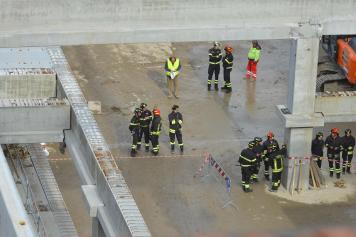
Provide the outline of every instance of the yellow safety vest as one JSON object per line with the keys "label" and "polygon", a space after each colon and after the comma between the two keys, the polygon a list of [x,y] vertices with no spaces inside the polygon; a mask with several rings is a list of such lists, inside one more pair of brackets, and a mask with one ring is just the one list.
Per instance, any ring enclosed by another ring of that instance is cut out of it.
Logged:
{"label": "yellow safety vest", "polygon": [[248,59],[256,61],[258,61],[260,57],[260,50],[256,48],[251,47],[248,53]]}
{"label": "yellow safety vest", "polygon": [[172,71],[176,73],[177,76],[179,73],[178,68],[180,64],[180,61],[177,57],[174,63],[173,65],[169,58],[168,57],[167,62],[167,66],[169,71],[167,72],[166,73],[167,76],[170,76],[170,72]]}

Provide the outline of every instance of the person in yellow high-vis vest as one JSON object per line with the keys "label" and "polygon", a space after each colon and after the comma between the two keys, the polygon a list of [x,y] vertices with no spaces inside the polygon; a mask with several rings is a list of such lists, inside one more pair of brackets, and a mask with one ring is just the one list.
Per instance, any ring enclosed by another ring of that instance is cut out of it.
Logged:
{"label": "person in yellow high-vis vest", "polygon": [[181,68],[180,60],[174,56],[170,56],[166,61],[165,66],[165,70],[167,79],[168,93],[168,97],[171,98],[172,98],[173,94],[176,98],[179,98],[178,93],[178,78]]}
{"label": "person in yellow high-vis vest", "polygon": [[245,79],[252,79],[254,82],[257,78],[257,65],[259,61],[260,57],[260,53],[261,49],[260,44],[259,46],[258,41],[254,40],[253,42],[252,40],[252,47],[249,49],[248,56],[247,72],[245,76]]}

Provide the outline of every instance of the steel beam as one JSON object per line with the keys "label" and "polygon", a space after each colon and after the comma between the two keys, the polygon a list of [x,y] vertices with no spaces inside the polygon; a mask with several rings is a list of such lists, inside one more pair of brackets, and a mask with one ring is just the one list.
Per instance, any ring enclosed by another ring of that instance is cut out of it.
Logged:
{"label": "steel beam", "polygon": [[172,1],[140,0],[133,1],[129,0],[98,0],[89,2],[84,0],[70,1],[45,0],[41,1],[35,0],[22,1],[18,0],[0,0],[0,6],[6,6],[0,13],[1,26],[0,31],[0,47],[61,45],[104,43],[170,42],[204,41],[223,40],[284,39],[293,37],[302,38],[317,37],[322,34],[356,34],[356,2],[348,0],[330,1],[319,0],[307,1],[283,0],[242,0],[236,1],[222,0],[218,1],[212,0]]}
{"label": "steel beam", "polygon": [[63,141],[63,129],[70,129],[70,106],[68,100],[48,99],[0,99],[0,144],[23,143],[59,142]]}

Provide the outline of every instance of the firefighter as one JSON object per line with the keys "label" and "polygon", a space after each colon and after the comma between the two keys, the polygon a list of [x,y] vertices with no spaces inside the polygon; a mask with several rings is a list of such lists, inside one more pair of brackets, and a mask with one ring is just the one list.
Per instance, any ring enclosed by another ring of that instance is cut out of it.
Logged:
{"label": "firefighter", "polygon": [[137,150],[139,150],[141,146],[141,141],[143,136],[144,136],[145,144],[145,151],[148,152],[149,150],[150,132],[150,127],[149,127],[152,120],[152,113],[147,108],[147,104],[145,103],[141,103],[140,107],[142,111],[141,113],[140,122],[140,131],[138,139],[137,148]]}
{"label": "firefighter", "polygon": [[254,144],[253,140],[248,143],[248,148],[244,149],[241,153],[238,160],[241,166],[242,182],[243,191],[246,192],[252,192],[252,190],[250,186],[250,182],[251,174],[256,162],[256,157],[254,152],[253,150]]}
{"label": "firefighter", "polygon": [[218,80],[220,69],[220,64],[222,57],[221,49],[219,47],[219,43],[215,41],[213,47],[209,49],[209,59],[208,78],[208,91],[211,91],[212,77],[215,72],[215,77],[214,84],[215,90],[218,91]]}
{"label": "firefighter", "polygon": [[[341,174],[340,161],[340,153],[342,149],[342,140],[339,136],[339,131],[336,127],[331,129],[331,134],[327,137],[325,141],[325,145],[327,149],[327,155],[329,163],[329,169],[330,177],[333,177],[334,171],[335,171],[337,178],[338,179],[339,179]],[[335,162],[335,167],[334,165]]]}
{"label": "firefighter", "polygon": [[259,61],[260,57],[260,53],[261,49],[260,44],[259,46],[258,41],[254,40],[252,42],[252,47],[249,49],[248,56],[247,72],[245,76],[245,79],[250,79],[251,77],[253,81],[255,81],[257,77],[257,65]]}
{"label": "firefighter", "polygon": [[167,80],[168,92],[168,98],[172,98],[173,94],[176,98],[179,98],[178,93],[178,78],[181,68],[180,60],[174,56],[173,55],[167,59],[165,65],[165,71]]}
{"label": "firefighter", "polygon": [[264,158],[263,147],[262,142],[262,138],[260,137],[255,137],[253,142],[254,142],[253,152],[255,153],[256,158],[256,162],[251,176],[251,180],[254,182],[258,182],[258,174],[260,169],[260,165],[262,161]]}
{"label": "firefighter", "polygon": [[342,149],[343,167],[343,173],[344,175],[346,171],[349,174],[351,174],[351,163],[353,156],[353,152],[355,145],[355,139],[351,134],[351,129],[346,129],[345,131],[345,135],[342,139],[342,143],[343,151]]}
{"label": "firefighter", "polygon": [[137,150],[137,146],[140,129],[140,119],[142,111],[140,108],[136,108],[134,111],[134,115],[131,120],[130,122],[129,129],[131,131],[132,137],[131,156],[134,157],[136,156]]}
{"label": "firefighter", "polygon": [[225,54],[222,60],[223,61],[223,65],[224,83],[225,83],[223,87],[221,89],[225,90],[226,93],[231,93],[232,89],[232,87],[230,79],[230,74],[232,70],[233,62],[233,54],[232,56],[233,49],[231,46],[227,45],[224,49],[225,50]]}
{"label": "firefighter", "polygon": [[184,147],[183,148],[182,131],[183,115],[179,112],[178,111],[179,106],[177,105],[173,105],[172,110],[168,117],[169,121],[169,135],[170,139],[171,151],[173,154],[175,147],[175,138],[177,138],[178,144],[180,148],[180,152],[183,153]]}
{"label": "firefighter", "polygon": [[274,139],[274,135],[273,132],[269,131],[267,134],[267,140],[263,142],[264,158],[264,175],[266,180],[269,181],[270,179],[269,171],[270,163],[269,159],[272,152],[272,150],[271,149],[274,144],[279,150],[279,147],[278,142]]}
{"label": "firefighter", "polygon": [[153,111],[153,119],[151,125],[151,134],[152,152],[155,155],[157,155],[159,151],[160,147],[159,146],[159,137],[161,129],[162,124],[161,123],[160,110],[157,108],[156,107]]}
{"label": "firefighter", "polygon": [[281,182],[281,177],[283,169],[283,163],[287,153],[286,146],[284,145],[283,144],[281,149],[278,149],[278,145],[274,144],[270,146],[270,148],[271,152],[269,162],[270,160],[270,165],[272,169],[272,183],[270,191],[273,192],[277,192]]}
{"label": "firefighter", "polygon": [[324,145],[323,134],[322,132],[318,132],[316,135],[315,139],[312,142],[311,151],[313,158],[317,160],[317,164],[320,169],[322,164],[323,151]]}

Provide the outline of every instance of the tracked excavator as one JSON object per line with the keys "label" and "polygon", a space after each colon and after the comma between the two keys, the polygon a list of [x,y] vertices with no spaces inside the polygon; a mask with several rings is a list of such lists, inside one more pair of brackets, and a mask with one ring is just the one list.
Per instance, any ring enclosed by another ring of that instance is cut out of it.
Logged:
{"label": "tracked excavator", "polygon": [[343,36],[337,35],[339,36],[323,36],[320,44],[322,49],[319,54],[318,71],[316,86],[317,92],[321,92],[328,91],[332,92],[337,91],[356,91],[356,35],[348,35]]}

